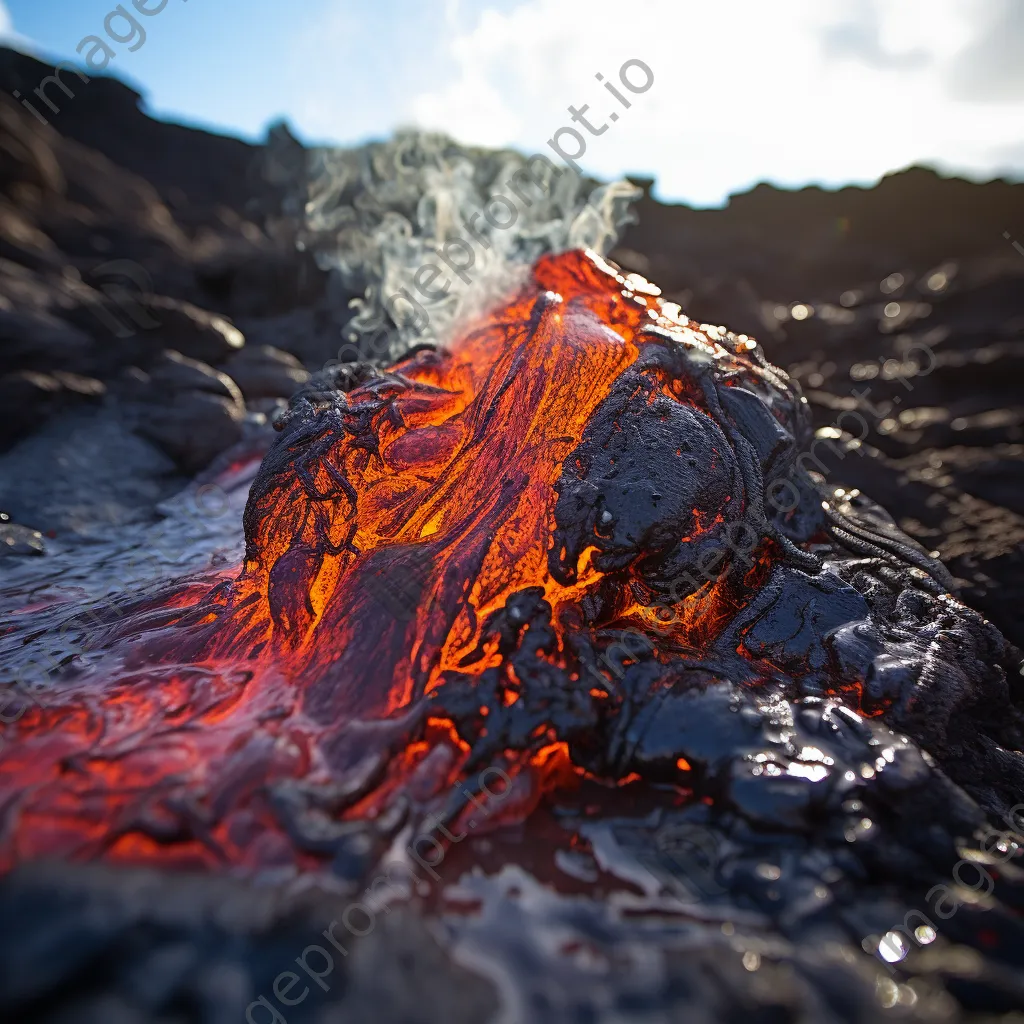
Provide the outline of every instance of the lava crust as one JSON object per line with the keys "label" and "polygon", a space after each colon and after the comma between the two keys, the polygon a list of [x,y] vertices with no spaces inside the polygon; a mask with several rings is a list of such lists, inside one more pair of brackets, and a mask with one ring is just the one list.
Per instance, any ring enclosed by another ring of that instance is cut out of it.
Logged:
{"label": "lava crust", "polygon": [[[294,397],[250,492],[244,520],[247,553],[242,567],[177,586],[104,627],[104,656],[72,667],[46,706],[28,709],[0,758],[0,862],[5,867],[44,857],[228,869],[247,875],[286,865],[360,876],[403,828],[419,820],[464,821],[479,769],[494,765],[511,781],[497,821],[523,820],[545,795],[583,781],[614,788],[639,778],[665,790],[677,806],[700,803],[760,827],[808,831],[879,778],[879,806],[920,787],[969,803],[968,829],[1024,791],[1021,723],[1006,672],[1012,653],[996,629],[954,598],[945,568],[904,536],[881,509],[856,492],[831,491],[800,465],[810,439],[806,404],[790,378],[767,362],[754,339],[690,321],[653,286],[588,252],[541,258],[525,288],[441,350],[419,349],[386,370],[348,363],[317,376]],[[953,782],[938,773],[918,744],[940,760]]]}

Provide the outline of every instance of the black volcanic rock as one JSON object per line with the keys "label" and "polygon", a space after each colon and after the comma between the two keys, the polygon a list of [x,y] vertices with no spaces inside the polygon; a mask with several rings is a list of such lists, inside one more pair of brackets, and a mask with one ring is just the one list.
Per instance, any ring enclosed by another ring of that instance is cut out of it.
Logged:
{"label": "black volcanic rock", "polygon": [[646,261],[645,271],[668,292],[690,290],[695,316],[718,323],[728,315],[730,328],[764,334],[760,302],[788,303],[818,299],[837,302],[842,292],[864,286],[866,293],[879,298],[878,283],[894,272],[923,274],[950,260],[968,261],[972,277],[992,263],[1013,275],[1013,262],[1024,263],[1003,236],[1006,231],[1024,233],[1024,185],[999,180],[981,185],[942,176],[927,168],[916,167],[886,176],[873,188],[852,186],[832,191],[813,186],[789,192],[764,184],[732,197],[723,209],[699,209],[657,202],[648,191],[636,206],[639,222],[627,229],[620,248],[641,254]]}
{"label": "black volcanic rock", "polygon": [[269,345],[254,346],[250,344],[237,353],[224,365],[224,369],[236,383],[247,400],[266,398],[288,398],[303,384],[309,380],[310,375],[295,356]]}
{"label": "black volcanic rock", "polygon": [[38,421],[83,403],[95,402],[101,399],[107,388],[99,381],[60,371],[49,374],[24,369],[0,376],[0,406],[5,414],[0,423],[0,442],[10,442],[30,432]]}
{"label": "black volcanic rock", "polygon": [[[83,257],[133,257],[119,246],[118,217],[134,223],[127,236],[136,250],[146,234],[172,248],[163,266],[146,266],[159,292],[229,312],[233,301],[244,298],[212,294],[226,287],[214,277],[232,272],[248,275],[247,262],[262,266],[252,277],[274,278],[277,288],[273,294],[251,294],[246,300],[254,307],[272,306],[270,312],[285,312],[299,295],[307,301],[315,295],[323,276],[288,244],[270,238],[263,229],[263,216],[280,197],[265,175],[262,148],[239,140],[153,120],[141,110],[141,96],[115,79],[93,75],[87,85],[64,71],[74,93],[44,125],[12,97],[14,89],[31,96],[31,89],[54,70],[48,65],[11,49],[0,50],[0,124],[5,141],[0,149],[0,177],[6,197],[15,185],[37,190],[37,197],[59,201],[51,211],[43,210],[64,251],[72,251],[71,241],[84,248]],[[61,204],[64,199],[82,204],[74,210]],[[170,289],[172,275],[178,275],[177,290]]]}
{"label": "black volcanic rock", "polygon": [[[13,98],[15,89],[25,97],[53,68],[13,50],[0,49],[0,322],[0,383],[13,414],[0,433],[2,449],[62,412],[80,389],[54,384],[58,370],[114,387],[133,366],[147,371],[167,348],[216,366],[244,345],[245,337],[231,322],[242,316],[261,342],[289,347],[274,324],[297,317],[293,352],[317,368],[338,349],[337,329],[325,307],[324,276],[309,256],[299,253],[278,212],[282,188],[267,179],[263,149],[238,140],[155,121],[140,110],[140,95],[114,79],[94,75],[87,84],[66,70],[63,74],[74,94],[43,122]],[[287,397],[288,370],[272,389]],[[307,331],[310,315],[319,326]]]}
{"label": "black volcanic rock", "polygon": [[0,558],[10,555],[41,555],[45,553],[45,546],[42,536],[39,532],[8,521],[9,517],[4,513],[0,513]]}
{"label": "black volcanic rock", "polygon": [[[994,898],[968,900],[889,980],[858,945],[909,919],[907,907],[927,908],[928,878],[950,874],[973,825],[965,795],[870,720],[841,723],[851,749],[874,744],[859,772],[890,743],[896,759],[869,788],[874,804],[843,803],[848,831],[791,840],[736,818],[727,835],[707,827],[710,807],[700,802],[658,817],[625,789],[566,795],[551,817],[571,818],[573,803],[620,801],[624,814],[574,838],[554,882],[530,873],[540,855],[516,828],[473,837],[447,854],[445,883],[480,865],[441,909],[459,954],[444,951],[419,916],[395,905],[338,965],[331,986],[286,1013],[287,1021],[471,1021],[491,1019],[502,992],[520,993],[526,1020],[668,1019],[872,1023],[881,1019],[993,1022],[1024,1006],[1020,936],[1021,870],[970,848],[998,879]],[[263,146],[151,119],[133,90],[112,78],[65,76],[75,93],[44,126],[11,97],[16,88],[27,96],[52,67],[11,50],[0,50],[0,505],[12,517],[0,523],[4,573],[49,561],[42,549],[108,538],[121,526],[154,518],[159,503],[246,434],[249,408],[282,396],[337,353],[341,339],[326,275],[294,247],[279,181],[267,175]],[[879,502],[926,551],[938,551],[966,600],[1022,645],[1024,590],[1024,260],[1003,235],[1024,239],[1024,185],[972,184],[914,167],[868,188],[780,190],[763,184],[714,211],[662,204],[647,194],[614,259],[648,276],[695,318],[755,334],[804,387],[820,436],[808,454],[810,468],[838,487],[857,488]],[[232,1021],[362,896],[360,887],[302,896],[272,873],[255,888],[229,880],[69,865],[34,865],[0,882],[0,1007],[12,1021]],[[975,704],[914,724],[934,738],[948,771],[988,808],[1019,783],[1001,758],[1021,743],[1005,705],[1019,707],[1022,682],[1010,665],[1005,694],[980,693]],[[672,725],[710,765],[749,723],[813,750],[825,735],[823,701],[811,697],[789,724],[755,693],[725,728],[715,704],[726,691],[709,681],[703,695],[652,706],[635,730],[649,761],[673,760],[659,738]],[[792,778],[768,787],[741,765],[721,781],[726,798],[760,826],[819,814]],[[665,897],[692,879],[692,863],[665,855],[693,827],[714,838],[720,887],[697,909]],[[497,949],[515,951],[501,975],[475,968]],[[1000,741],[983,750],[972,745],[978,720]],[[842,595],[830,594],[819,612],[841,612]],[[480,921],[458,912],[459,901],[480,909]],[[533,821],[559,835],[541,807]],[[196,835],[203,835],[205,808],[195,807]]]}
{"label": "black volcanic rock", "polygon": [[[775,361],[788,367],[808,392],[818,428],[844,430],[863,417],[873,458],[840,460],[820,446],[830,479],[858,486],[885,503],[906,529],[929,549],[943,549],[944,534],[955,571],[1004,630],[1024,640],[996,596],[1003,584],[1020,589],[1016,490],[1007,483],[1020,475],[1024,260],[1003,235],[1024,232],[1024,185],[1000,181],[979,185],[914,168],[886,177],[875,188],[781,190],[762,184],[716,211],[661,204],[650,195],[650,181],[615,258],[653,279],[694,317],[758,335]],[[7,446],[80,399],[81,391],[57,384],[57,369],[113,388],[133,366],[147,369],[168,348],[213,365],[227,366],[240,337],[293,354],[313,371],[336,356],[341,337],[325,274],[294,247],[294,226],[281,216],[287,178],[301,172],[303,148],[279,126],[275,161],[284,153],[294,168],[272,166],[262,146],[150,119],[136,92],[114,79],[94,75],[87,84],[66,73],[74,94],[43,124],[10,95],[29,95],[51,66],[9,49],[0,52],[0,216],[0,372],[14,412],[0,436]],[[296,370],[248,353],[237,369],[251,394],[284,391]],[[955,447],[958,471],[941,494],[887,462],[917,456],[922,465],[944,464],[943,450]]]}
{"label": "black volcanic rock", "polygon": [[1024,595],[1024,532],[1017,486],[1023,468],[1021,389],[1024,384],[1024,260],[1004,235],[1024,235],[1024,185],[1002,181],[974,184],[919,167],[887,176],[874,188],[849,187],[833,191],[810,187],[788,193],[764,184],[735,197],[721,211],[660,204],[647,191],[637,207],[640,222],[629,228],[613,257],[653,279],[694,318],[748,332],[763,340],[768,354],[800,381],[813,409],[815,427],[826,433],[814,443],[808,464],[836,484],[857,487],[885,506],[913,538],[941,555],[964,584],[964,594],[1018,644],[1024,641],[1014,596]]}
{"label": "black volcanic rock", "polygon": [[192,474],[208,465],[215,456],[242,438],[245,404],[241,393],[230,377],[197,360],[190,359],[175,351],[169,350],[164,352],[152,371],[140,403],[137,430],[142,436],[155,443],[175,461],[184,472]]}

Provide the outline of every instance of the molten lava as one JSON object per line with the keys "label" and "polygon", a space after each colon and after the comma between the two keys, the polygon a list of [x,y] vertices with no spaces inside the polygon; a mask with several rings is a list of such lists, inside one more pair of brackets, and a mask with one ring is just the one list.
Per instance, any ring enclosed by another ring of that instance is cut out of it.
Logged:
{"label": "molten lava", "polygon": [[[623,697],[615,678],[645,659],[628,645],[615,657],[602,656],[622,635],[655,637],[646,661],[652,686],[707,650],[781,559],[802,552],[762,511],[765,483],[782,470],[800,432],[801,409],[784,376],[766,364],[753,341],[691,322],[652,286],[587,252],[540,259],[526,288],[441,350],[419,350],[383,372],[343,366],[298,394],[252,489],[245,517],[247,552],[240,570],[180,588],[109,628],[104,659],[69,675],[45,707],[28,710],[0,758],[3,866],[48,856],[256,869],[319,863],[345,820],[381,817],[401,803],[429,809],[470,764],[504,764],[519,794],[506,813],[525,814],[544,790],[585,771],[614,781],[628,776],[625,763],[584,753],[600,730],[610,733]],[[744,560],[729,556],[714,573],[692,579],[696,561],[721,549],[726,529],[741,522],[753,537]],[[728,641],[746,672],[774,672],[769,650],[760,657],[738,637]],[[672,757],[672,770],[690,776],[688,760]]]}

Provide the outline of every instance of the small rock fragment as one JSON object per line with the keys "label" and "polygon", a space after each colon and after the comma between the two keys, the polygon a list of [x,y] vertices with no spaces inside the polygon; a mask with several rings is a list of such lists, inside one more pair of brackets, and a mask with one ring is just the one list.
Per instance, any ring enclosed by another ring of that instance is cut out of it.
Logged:
{"label": "small rock fragment", "polygon": [[0,557],[11,555],[40,555],[45,554],[45,545],[41,532],[10,522],[8,516],[4,513],[0,513]]}

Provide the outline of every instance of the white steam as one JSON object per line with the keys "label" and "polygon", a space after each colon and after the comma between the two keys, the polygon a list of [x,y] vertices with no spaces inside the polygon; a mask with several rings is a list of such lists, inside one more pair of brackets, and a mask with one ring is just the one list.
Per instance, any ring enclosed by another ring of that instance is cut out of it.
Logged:
{"label": "white steam", "polygon": [[405,129],[389,140],[352,148],[319,148],[306,151],[304,214],[298,243],[312,252],[321,267],[335,270],[347,292],[363,296],[352,301],[358,313],[347,325],[348,358],[392,359],[419,342],[442,343],[462,319],[510,292],[540,255],[587,247],[605,255],[614,244],[622,227],[633,218],[628,207],[641,191],[624,180],[602,186],[542,157],[525,158],[517,153],[464,146],[443,135]]}

